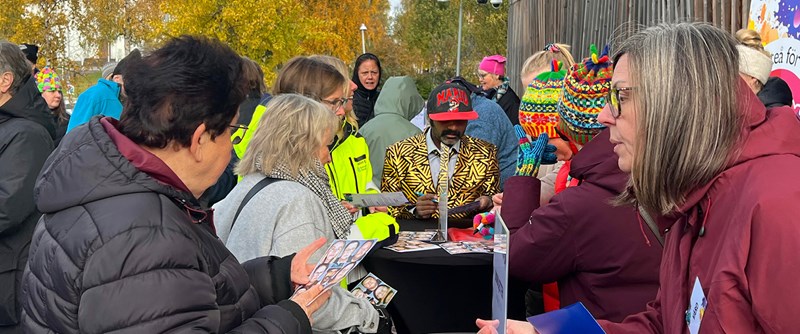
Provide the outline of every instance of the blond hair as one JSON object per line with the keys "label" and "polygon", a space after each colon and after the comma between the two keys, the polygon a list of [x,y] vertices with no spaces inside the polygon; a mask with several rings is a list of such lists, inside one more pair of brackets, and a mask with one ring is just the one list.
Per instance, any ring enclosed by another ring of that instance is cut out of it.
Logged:
{"label": "blond hair", "polygon": [[761,37],[756,31],[748,29],[739,29],[735,34],[736,39],[742,44],[749,47],[759,50],[764,50]]}
{"label": "blond hair", "polygon": [[650,212],[666,214],[680,207],[692,190],[709,182],[723,170],[735,154],[738,140],[743,129],[743,117],[740,108],[752,94],[739,94],[738,54],[735,47],[737,43],[728,33],[705,23],[659,24],[636,33],[621,43],[614,58],[616,63],[624,54],[628,58],[631,76],[630,86],[635,88],[631,103],[637,107],[636,124],[636,141],[628,190],[621,195],[618,203],[637,203]]}
{"label": "blond hair", "polygon": [[[350,98],[350,84],[351,80],[349,80],[347,75],[350,71],[344,61],[335,57],[327,55],[313,55],[308,58],[323,62],[333,66],[336,70],[340,72],[345,79],[345,84],[343,90],[346,97]],[[358,128],[358,120],[352,108],[349,110],[345,109],[345,119],[357,132]],[[342,130],[340,129],[337,133],[342,136]]]}
{"label": "blond hair", "polygon": [[254,173],[270,174],[277,165],[284,164],[293,177],[298,177],[301,170],[314,170],[318,157],[318,151],[324,146],[328,145],[339,124],[338,118],[323,104],[308,97],[297,94],[281,94],[273,98],[266,106],[266,110],[260,120],[256,129],[250,129],[254,134],[242,159],[236,166],[236,174],[243,175]]}
{"label": "blond hair", "polygon": [[324,99],[346,86],[347,82],[346,76],[342,76],[333,66],[321,61],[302,56],[298,56],[289,60],[281,70],[273,86],[273,95],[278,95],[288,93],[300,94],[318,100]]}
{"label": "blond hair", "polygon": [[563,64],[564,68],[570,68],[575,63],[574,59],[569,50],[571,46],[564,44],[555,43],[551,46],[555,46],[557,51],[551,51],[551,48],[547,48],[546,50],[538,51],[525,60],[521,69],[521,77],[524,77],[535,71],[544,67],[549,67],[553,59],[560,61]]}

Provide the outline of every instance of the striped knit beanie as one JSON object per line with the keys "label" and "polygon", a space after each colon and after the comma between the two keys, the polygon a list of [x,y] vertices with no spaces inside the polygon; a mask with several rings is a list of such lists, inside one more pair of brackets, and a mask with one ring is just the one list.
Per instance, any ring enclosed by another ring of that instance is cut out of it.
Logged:
{"label": "striped knit beanie", "polygon": [[559,120],[557,109],[558,100],[561,95],[566,71],[563,67],[561,62],[553,60],[551,66],[551,71],[544,72],[540,74],[527,86],[526,91],[521,100],[520,105],[519,116],[520,124],[528,135],[532,138],[536,138],[542,133],[547,133],[549,138],[557,138],[556,127]]}
{"label": "striped knit beanie", "polygon": [[561,120],[558,125],[558,130],[569,138],[571,142],[580,145],[584,145],[606,127],[596,120],[606,103],[606,97],[610,89],[613,70],[612,63],[608,55],[608,45],[604,48],[602,53],[598,55],[596,45],[590,45],[591,57],[586,58],[583,62],[574,64],[569,71],[564,81],[563,97],[559,100],[557,109]]}

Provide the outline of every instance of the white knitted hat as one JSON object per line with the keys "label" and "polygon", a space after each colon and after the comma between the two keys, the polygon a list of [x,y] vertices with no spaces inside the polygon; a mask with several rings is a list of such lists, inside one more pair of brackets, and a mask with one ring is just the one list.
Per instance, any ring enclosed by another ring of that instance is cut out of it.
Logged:
{"label": "white knitted hat", "polygon": [[770,57],[758,50],[742,45],[737,45],[736,47],[739,54],[739,72],[746,74],[757,79],[762,85],[765,84],[769,77],[773,63]]}

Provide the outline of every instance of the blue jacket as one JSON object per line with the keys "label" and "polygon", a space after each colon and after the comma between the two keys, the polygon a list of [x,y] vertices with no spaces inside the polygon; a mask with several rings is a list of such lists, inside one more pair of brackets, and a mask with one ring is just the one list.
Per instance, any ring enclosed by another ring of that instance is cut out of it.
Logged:
{"label": "blue jacket", "polygon": [[99,79],[97,84],[91,87],[79,96],[74,108],[68,124],[67,133],[76,127],[88,122],[93,116],[102,115],[119,119],[122,111],[123,107],[119,99],[120,90],[120,85],[115,82],[103,79]]}
{"label": "blue jacket", "polygon": [[497,155],[500,172],[500,184],[501,190],[506,180],[514,174],[516,165],[518,145],[513,126],[501,107],[496,103],[480,95],[472,94],[473,110],[478,113],[479,117],[475,120],[469,121],[466,131],[466,135],[476,138],[482,139],[497,146]]}

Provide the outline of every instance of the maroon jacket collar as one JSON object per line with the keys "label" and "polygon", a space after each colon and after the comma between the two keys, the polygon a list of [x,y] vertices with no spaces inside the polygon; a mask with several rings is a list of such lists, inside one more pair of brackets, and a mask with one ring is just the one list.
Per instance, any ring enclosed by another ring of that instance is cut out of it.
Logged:
{"label": "maroon jacket collar", "polygon": [[107,133],[122,155],[130,161],[136,168],[152,177],[156,180],[162,183],[173,187],[181,191],[191,194],[191,192],[181,179],[174,173],[172,169],[159,158],[153,154],[139,146],[128,138],[117,129],[118,121],[109,117],[104,117],[100,121]]}

